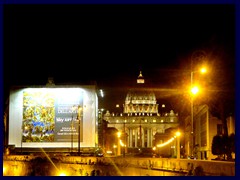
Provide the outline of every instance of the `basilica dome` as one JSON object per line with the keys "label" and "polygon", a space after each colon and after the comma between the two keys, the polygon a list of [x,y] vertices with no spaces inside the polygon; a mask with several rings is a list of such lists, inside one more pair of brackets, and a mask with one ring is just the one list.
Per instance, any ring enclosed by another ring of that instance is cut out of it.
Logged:
{"label": "basilica dome", "polygon": [[144,86],[143,85],[145,82],[141,72],[140,73],[138,77],[137,82],[137,86],[129,90],[126,96],[125,100],[124,109],[124,113],[127,113],[133,115],[148,115],[157,114],[158,112],[158,106],[154,92],[148,88],[147,88]]}

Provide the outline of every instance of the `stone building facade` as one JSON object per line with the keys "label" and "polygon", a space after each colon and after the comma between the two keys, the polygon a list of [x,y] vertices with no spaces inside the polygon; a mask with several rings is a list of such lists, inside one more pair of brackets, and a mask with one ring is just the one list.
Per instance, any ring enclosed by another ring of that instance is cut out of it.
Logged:
{"label": "stone building facade", "polygon": [[[156,99],[155,93],[149,87],[145,86],[145,81],[141,72],[140,73],[137,79],[137,83],[135,87],[130,89],[127,94],[123,106],[123,112],[118,114],[112,113],[108,111],[104,114],[103,119],[107,121],[109,127],[113,127],[117,129],[121,134],[121,143],[125,148],[125,152],[136,152],[148,149],[152,149],[158,143],[155,138],[156,133],[164,136],[166,129],[177,128],[179,125],[179,121],[178,114],[172,110],[167,113],[161,114],[158,112],[159,106]],[[164,139],[160,142],[164,143]]]}

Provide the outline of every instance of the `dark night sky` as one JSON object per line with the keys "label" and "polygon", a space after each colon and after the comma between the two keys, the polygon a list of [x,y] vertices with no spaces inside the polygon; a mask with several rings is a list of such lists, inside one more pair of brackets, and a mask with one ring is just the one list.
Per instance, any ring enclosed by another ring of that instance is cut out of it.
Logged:
{"label": "dark night sky", "polygon": [[[221,4],[207,5],[136,5],[5,5],[4,10],[4,81],[5,89],[13,85],[45,85],[49,76],[54,77],[56,84],[79,82],[96,81],[99,88],[106,90],[107,97],[116,96],[113,92],[119,92],[135,83],[140,69],[145,77],[154,87],[175,88],[181,80],[176,74],[181,69],[190,69],[190,55],[195,51],[200,49],[205,51],[211,59],[210,65],[223,70],[227,74],[234,71],[235,63],[235,16],[234,5]],[[232,72],[229,80],[234,77]]]}

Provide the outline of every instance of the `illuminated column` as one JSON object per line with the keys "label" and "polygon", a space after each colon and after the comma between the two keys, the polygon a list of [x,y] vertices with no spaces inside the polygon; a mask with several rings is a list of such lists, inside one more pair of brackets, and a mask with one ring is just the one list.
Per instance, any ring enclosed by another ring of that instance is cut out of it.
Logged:
{"label": "illuminated column", "polygon": [[150,132],[150,147],[152,147],[152,146],[153,142],[152,144],[153,138],[153,132],[151,127]]}
{"label": "illuminated column", "polygon": [[127,134],[127,139],[126,146],[129,147],[130,145],[130,128],[127,128],[127,132],[128,136]]}
{"label": "illuminated column", "polygon": [[142,128],[142,147],[145,147],[144,140],[144,128]]}
{"label": "illuminated column", "polygon": [[150,128],[148,128],[147,133],[147,142],[148,140],[147,144],[148,142],[148,147],[151,147],[150,142]]}
{"label": "illuminated column", "polygon": [[147,146],[150,147],[151,147],[150,138],[150,129],[148,127],[147,132]]}
{"label": "illuminated column", "polygon": [[134,134],[134,129],[131,129],[131,140],[132,142],[131,147],[134,147],[133,142],[134,144],[134,138],[133,140]]}
{"label": "illuminated column", "polygon": [[128,130],[130,131],[129,140],[129,147],[132,147],[132,138],[133,134],[132,133],[133,129],[131,128]]}
{"label": "illuminated column", "polygon": [[135,147],[139,147],[137,145],[138,135],[138,131],[137,130],[139,129],[135,129]]}
{"label": "illuminated column", "polygon": [[150,138],[149,133],[150,135],[150,129],[148,127],[147,132],[147,147],[150,147]]}

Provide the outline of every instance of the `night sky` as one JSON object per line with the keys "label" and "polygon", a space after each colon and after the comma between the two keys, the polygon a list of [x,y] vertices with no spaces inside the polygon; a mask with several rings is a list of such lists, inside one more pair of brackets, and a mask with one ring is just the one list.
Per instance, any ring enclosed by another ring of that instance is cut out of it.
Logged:
{"label": "night sky", "polygon": [[[94,80],[100,89],[104,90],[106,94],[104,108],[110,109],[114,103],[123,103],[128,88],[135,84],[140,70],[151,86],[164,89],[174,89],[180,87],[186,79],[182,70],[190,70],[191,55],[200,49],[206,52],[211,69],[217,71],[211,77],[212,86],[230,87],[234,89],[235,65],[235,5],[224,4],[202,5],[163,5],[159,4],[151,5],[79,5],[4,5],[4,90],[15,85],[46,85],[48,76],[54,77],[55,84],[59,85],[69,83],[86,83]],[[225,76],[224,82],[220,81],[216,74]]]}

